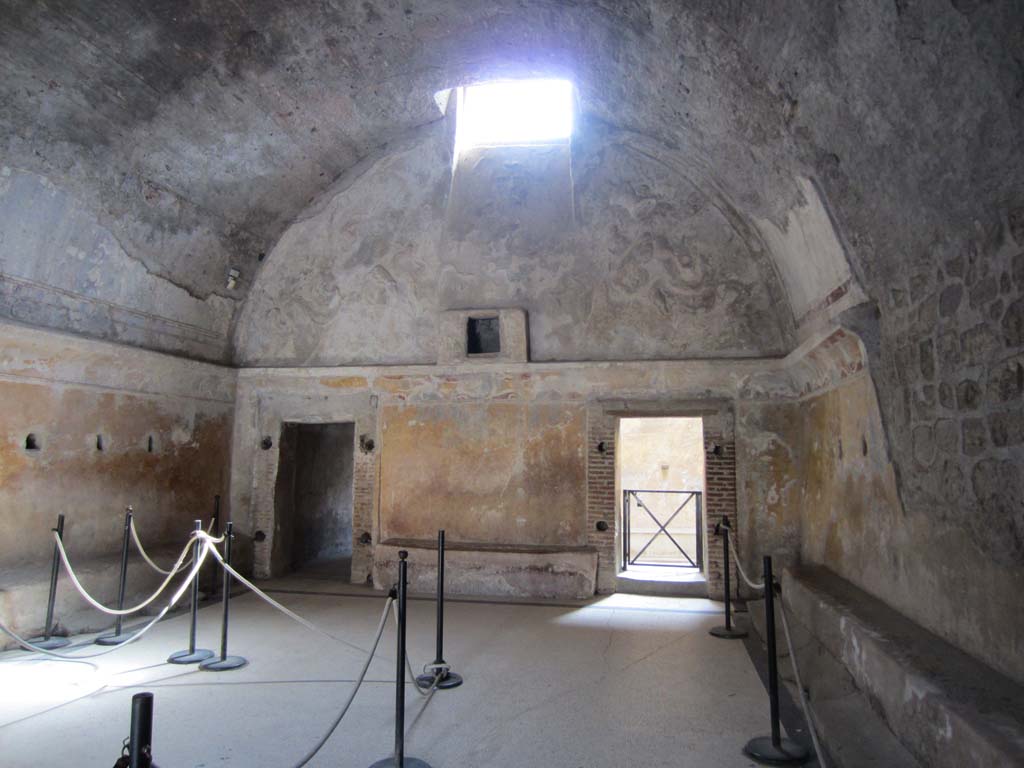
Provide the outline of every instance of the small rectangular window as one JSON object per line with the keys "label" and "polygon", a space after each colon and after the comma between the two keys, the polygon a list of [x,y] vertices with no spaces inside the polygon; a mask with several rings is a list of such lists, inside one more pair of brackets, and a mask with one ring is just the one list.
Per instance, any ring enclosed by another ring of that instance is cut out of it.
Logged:
{"label": "small rectangular window", "polygon": [[467,327],[467,354],[471,355],[492,354],[500,353],[500,334],[498,317],[483,317],[479,318],[469,317]]}

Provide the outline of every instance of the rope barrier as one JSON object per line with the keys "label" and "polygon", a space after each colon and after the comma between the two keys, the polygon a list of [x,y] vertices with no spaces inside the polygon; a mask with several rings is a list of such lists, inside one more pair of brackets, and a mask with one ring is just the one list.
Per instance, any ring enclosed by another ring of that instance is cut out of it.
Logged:
{"label": "rope barrier", "polygon": [[[218,551],[211,547],[210,551],[215,559],[238,581],[266,602],[295,621],[308,629],[365,654],[367,650],[327,631],[310,622],[272,598],[253,584],[230,565],[226,563]],[[207,534],[200,534],[200,539],[215,540]]]}
{"label": "rope barrier", "polygon": [[368,651],[366,660],[354,686],[342,708],[334,721],[316,745],[299,762],[295,764],[294,768],[302,768],[312,760],[333,734],[346,714],[363,682],[381,640],[391,606],[394,602],[393,598],[388,597],[378,626],[372,648]]}
{"label": "rope barrier", "polygon": [[35,645],[24,639],[0,621],[0,630],[9,636],[26,649],[40,653],[52,658],[65,661],[77,661],[100,657],[117,650],[126,645],[136,642],[161,620],[180,599],[191,583],[197,576],[209,552],[214,550],[208,542],[204,542],[202,551],[199,559],[194,565],[188,576],[173,595],[169,603],[149,622],[141,629],[122,642],[95,653],[72,656],[53,652]]}
{"label": "rope barrier", "polygon": [[[154,562],[149,555],[142,544],[135,525],[134,516],[131,521],[131,535],[137,550],[142,558],[152,569],[161,574],[166,575],[172,575],[183,570],[189,566],[191,562],[191,555],[182,563],[169,570],[163,569]],[[211,518],[205,533],[210,534],[214,526],[215,520]]]}
{"label": "rope barrier", "polygon": [[[430,687],[425,689],[419,685],[407,652],[405,655],[405,662],[406,670],[415,690],[423,697],[429,698],[437,689],[437,685],[449,667],[447,664],[427,664],[422,667],[425,674],[428,668],[435,668],[434,678]],[[392,607],[396,621],[398,620],[398,610],[397,603],[393,602]]]}
{"label": "rope barrier", "polygon": [[[81,583],[70,564],[69,559],[60,537],[54,532],[54,539],[66,572],[78,592],[90,605],[104,613],[115,616],[123,616],[135,613],[147,607],[166,589],[176,573],[180,564],[184,559],[192,542],[192,536],[183,549],[176,563],[176,569],[166,576],[164,580],[154,593],[141,603],[130,608],[121,610],[108,608],[91,596]],[[207,540],[218,544],[222,540],[207,536]]]}
{"label": "rope barrier", "polygon": [[780,600],[779,606],[789,654],[793,667],[796,684],[799,694],[800,701],[809,729],[812,742],[821,768],[828,768],[823,752],[816,733],[816,726],[810,706],[806,698],[800,675],[796,656],[787,619],[784,601]]}
{"label": "rope barrier", "polygon": [[738,572],[743,580],[749,588],[756,590],[763,590],[765,586],[764,582],[753,582],[748,576],[742,566],[738,550],[733,537],[731,531],[728,531],[729,540],[735,555],[734,561]]}

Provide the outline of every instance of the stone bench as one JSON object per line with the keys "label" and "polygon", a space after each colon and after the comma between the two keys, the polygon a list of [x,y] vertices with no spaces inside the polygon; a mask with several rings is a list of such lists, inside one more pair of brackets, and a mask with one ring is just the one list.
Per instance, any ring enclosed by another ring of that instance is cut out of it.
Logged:
{"label": "stone bench", "polygon": [[[827,706],[828,695],[821,695],[836,681],[822,678],[823,665],[815,660],[815,646],[806,644],[806,631],[841,667],[906,750],[922,765],[931,768],[963,768],[970,766],[1024,766],[1024,687],[963,652],[824,567],[802,567],[784,572],[782,590],[788,613],[794,621],[798,659],[816,711]],[[847,723],[849,735],[864,734],[861,723]]]}
{"label": "stone bench", "polygon": [[[555,547],[512,547],[496,545],[447,543],[446,548],[445,594],[520,598],[583,599],[593,597],[596,587],[597,551],[590,547],[565,548]],[[374,551],[373,582],[379,588],[389,589],[397,580],[398,551],[408,550],[410,588],[413,592],[434,593],[436,589],[437,567],[437,541],[391,539],[378,544]]]}
{"label": "stone bench", "polygon": [[[0,569],[0,618],[15,632],[28,639],[43,633],[50,580],[50,565],[48,561],[24,566],[13,566]],[[61,565],[54,616],[58,634],[72,634],[105,630],[113,626],[115,618],[93,608],[79,595]],[[76,560],[73,550],[68,556],[82,585],[95,599],[113,608],[117,601],[120,554]],[[148,597],[165,578],[153,570],[134,551],[129,558],[126,583],[126,605],[130,606]],[[158,547],[149,554],[162,567],[170,566],[181,551],[175,547]],[[154,612],[162,608],[173,593],[171,586],[153,605]],[[0,649],[16,647],[16,643],[0,631]],[[124,618],[125,627],[137,623],[139,613]],[[214,566],[208,563],[203,568],[204,578],[209,578]],[[188,597],[186,593],[176,607],[188,606]],[[180,584],[180,576],[175,579],[174,585]]]}

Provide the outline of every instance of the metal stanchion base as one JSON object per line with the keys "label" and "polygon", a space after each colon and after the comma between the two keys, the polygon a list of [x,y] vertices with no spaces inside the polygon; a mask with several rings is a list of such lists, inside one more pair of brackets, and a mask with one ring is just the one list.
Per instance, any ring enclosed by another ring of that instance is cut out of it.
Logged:
{"label": "metal stanchion base", "polygon": [[[460,686],[464,682],[462,676],[448,671],[447,675],[439,680],[436,686],[437,690],[444,690],[454,688]],[[416,677],[416,685],[422,689],[428,689],[434,684],[434,675],[424,674]]]}
{"label": "metal stanchion base", "polygon": [[[70,645],[70,639],[63,637],[58,637],[52,636],[49,638],[39,637],[28,640],[29,643],[45,650],[52,650],[62,648]],[[24,650],[31,652],[33,650],[25,648]]]}
{"label": "metal stanchion base", "polygon": [[213,651],[204,649],[196,649],[192,652],[186,650],[175,652],[168,657],[167,663],[184,665],[198,663],[214,657]]}
{"label": "metal stanchion base", "polygon": [[802,746],[791,740],[783,738],[778,746],[774,745],[770,736],[755,738],[749,741],[742,751],[745,755],[763,764],[774,765],[796,765],[804,763],[809,758],[809,752]]}
{"label": "metal stanchion base", "polygon": [[242,668],[248,664],[248,660],[240,656],[228,656],[222,659],[218,657],[204,661],[199,664],[199,669],[206,671],[227,671]]}
{"label": "metal stanchion base", "polygon": [[394,757],[389,757],[378,761],[371,765],[370,768],[430,768],[429,764],[419,759],[415,758],[405,757],[400,767],[397,764]]}
{"label": "metal stanchion base", "polygon": [[119,634],[111,633],[98,636],[94,639],[94,643],[101,646],[113,646],[125,643],[135,635],[137,631],[123,631]]}
{"label": "metal stanchion base", "polygon": [[734,627],[732,628],[727,628],[724,626],[718,626],[709,630],[709,634],[715,637],[726,639],[740,639],[748,636],[748,631]]}

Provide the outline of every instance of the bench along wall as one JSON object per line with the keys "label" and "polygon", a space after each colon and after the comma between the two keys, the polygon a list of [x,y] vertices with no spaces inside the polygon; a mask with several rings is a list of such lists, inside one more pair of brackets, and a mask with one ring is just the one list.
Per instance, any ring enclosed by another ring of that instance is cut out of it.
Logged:
{"label": "bench along wall", "polygon": [[[52,548],[52,529],[60,512],[66,514],[65,537],[70,557],[90,590],[108,602],[116,597],[116,553],[120,552],[125,506],[133,505],[140,536],[149,549],[184,542],[195,518],[210,519],[216,494],[226,497],[235,379],[234,370],[136,349],[0,323],[0,541],[0,617],[20,631],[31,632],[41,629]],[[64,580],[58,594],[58,619],[68,629],[103,626],[102,616],[90,611],[78,615],[82,602]]]}

